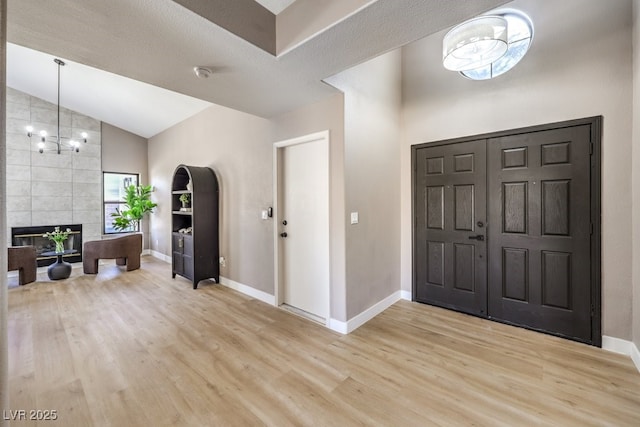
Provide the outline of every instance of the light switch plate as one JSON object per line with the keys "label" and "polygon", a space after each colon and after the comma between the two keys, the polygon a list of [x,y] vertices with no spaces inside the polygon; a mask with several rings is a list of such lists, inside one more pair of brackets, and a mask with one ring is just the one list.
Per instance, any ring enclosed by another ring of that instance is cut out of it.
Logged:
{"label": "light switch plate", "polygon": [[359,220],[359,216],[358,212],[351,212],[351,224],[358,224]]}
{"label": "light switch plate", "polygon": [[267,220],[269,218],[268,211],[269,210],[262,210],[261,213],[261,217],[263,220]]}

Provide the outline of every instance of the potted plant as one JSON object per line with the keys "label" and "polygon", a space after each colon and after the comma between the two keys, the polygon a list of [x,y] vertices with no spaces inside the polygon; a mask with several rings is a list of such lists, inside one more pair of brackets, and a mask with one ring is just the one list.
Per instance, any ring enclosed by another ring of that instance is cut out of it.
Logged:
{"label": "potted plant", "polygon": [[152,188],[150,185],[146,186],[139,186],[131,185],[126,188],[125,201],[125,207],[121,210],[116,208],[116,212],[111,214],[113,221],[114,229],[121,231],[127,230],[134,231],[139,224],[142,218],[148,213],[152,213],[157,204],[151,201],[151,196]]}
{"label": "potted plant", "polygon": [[179,198],[180,201],[182,205],[183,210],[187,210],[189,208],[190,200],[190,194],[188,193],[183,193]]}
{"label": "potted plant", "polygon": [[43,237],[47,238],[55,243],[55,253],[63,253],[65,249],[64,244],[68,237],[71,231],[68,227],[65,231],[61,231],[59,226],[56,226],[53,232],[46,232]]}

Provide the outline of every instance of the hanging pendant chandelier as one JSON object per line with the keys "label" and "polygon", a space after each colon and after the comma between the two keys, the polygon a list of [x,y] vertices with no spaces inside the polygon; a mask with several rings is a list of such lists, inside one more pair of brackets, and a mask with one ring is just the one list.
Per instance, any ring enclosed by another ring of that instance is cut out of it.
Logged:
{"label": "hanging pendant chandelier", "polygon": [[[58,65],[57,86],[57,131],[56,135],[48,135],[47,130],[42,130],[38,133],[40,140],[37,144],[38,150],[41,154],[45,151],[51,151],[60,154],[64,150],[76,152],[79,152],[80,148],[80,143],[78,139],[61,136],[60,125],[60,70],[62,66],[65,66],[65,62],[55,57],[54,62]],[[34,134],[34,127],[30,125],[26,127],[27,135],[30,139]],[[88,136],[87,132],[80,132],[80,139],[86,144]]]}

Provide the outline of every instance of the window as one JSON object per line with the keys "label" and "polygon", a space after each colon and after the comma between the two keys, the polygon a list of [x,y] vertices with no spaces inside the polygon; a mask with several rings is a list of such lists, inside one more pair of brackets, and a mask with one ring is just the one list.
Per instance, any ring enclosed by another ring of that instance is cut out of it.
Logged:
{"label": "window", "polygon": [[103,234],[123,233],[133,231],[137,231],[138,224],[135,225],[135,229],[123,230],[115,230],[111,214],[125,207],[125,200],[126,188],[131,185],[137,186],[139,181],[139,175],[135,174],[119,173],[103,172],[103,202],[104,206],[103,213]]}

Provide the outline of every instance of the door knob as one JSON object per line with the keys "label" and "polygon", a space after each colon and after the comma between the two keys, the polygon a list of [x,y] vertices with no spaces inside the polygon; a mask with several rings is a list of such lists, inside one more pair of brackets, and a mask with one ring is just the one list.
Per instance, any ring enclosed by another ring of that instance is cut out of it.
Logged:
{"label": "door knob", "polygon": [[477,235],[475,236],[470,236],[468,237],[471,241],[472,240],[484,241],[484,235]]}
{"label": "door knob", "polygon": [[287,233],[285,232],[284,232],[280,234],[280,237],[285,238],[287,237]]}

